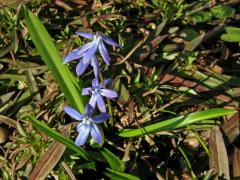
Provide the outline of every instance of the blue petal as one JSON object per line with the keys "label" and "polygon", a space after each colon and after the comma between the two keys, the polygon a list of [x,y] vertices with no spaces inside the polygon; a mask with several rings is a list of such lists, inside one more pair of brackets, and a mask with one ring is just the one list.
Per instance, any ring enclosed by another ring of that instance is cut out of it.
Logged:
{"label": "blue petal", "polygon": [[94,108],[89,104],[87,104],[85,108],[85,113],[87,117],[91,117],[92,116],[94,112]]}
{"label": "blue petal", "polygon": [[82,54],[86,52],[88,49],[92,47],[93,43],[91,42],[90,42],[84,45],[80,48],[79,48],[77,53],[80,55],[82,55],[83,58],[83,55]]}
{"label": "blue petal", "polygon": [[108,89],[101,89],[100,93],[101,95],[111,99],[114,98],[118,97],[118,95],[115,91]]}
{"label": "blue petal", "polygon": [[111,84],[112,83],[112,79],[107,79],[105,80],[104,81],[104,85],[107,86]]}
{"label": "blue petal", "polygon": [[110,115],[108,114],[103,114],[96,116],[91,119],[96,123],[101,123],[110,118]]}
{"label": "blue petal", "polygon": [[105,63],[108,65],[110,64],[110,58],[107,50],[105,46],[101,40],[99,43],[99,50],[102,57]]}
{"label": "blue petal", "polygon": [[106,113],[106,106],[103,99],[101,95],[97,94],[96,93],[97,99],[97,103],[98,107],[101,112]]}
{"label": "blue petal", "polygon": [[86,88],[84,88],[82,89],[82,93],[80,93],[84,96],[85,95],[89,95],[91,92],[92,88],[90,87]]}
{"label": "blue petal", "polygon": [[94,78],[92,81],[92,87],[96,87],[100,85],[99,84],[98,78]]}
{"label": "blue petal", "polygon": [[91,126],[91,135],[95,142],[99,144],[101,144],[102,140],[102,137],[101,132],[99,128],[96,124],[92,123]]}
{"label": "blue petal", "polygon": [[78,76],[80,76],[84,73],[87,68],[89,64],[90,63],[85,63],[84,65],[83,61],[81,61],[77,64],[76,68],[76,72]]}
{"label": "blue petal", "polygon": [[94,43],[92,43],[91,47],[86,51],[84,56],[83,59],[84,63],[85,62],[91,59],[92,59],[96,52],[98,47],[98,45]]}
{"label": "blue petal", "polygon": [[111,38],[103,35],[101,35],[101,37],[107,44],[115,46],[121,48],[121,46]]}
{"label": "blue petal", "polygon": [[94,72],[95,78],[98,78],[100,73],[99,65],[97,59],[95,55],[93,59],[92,57],[91,64],[92,68],[93,66],[93,70]]}
{"label": "blue petal", "polygon": [[93,38],[94,35],[92,33],[82,32],[76,32],[77,35],[87,38]]}
{"label": "blue petal", "polygon": [[64,64],[65,64],[73,60],[79,59],[80,58],[84,56],[78,53],[80,49],[81,48],[76,48],[78,49],[75,49],[67,55],[64,59],[63,65]]}
{"label": "blue petal", "polygon": [[79,133],[75,141],[75,143],[78,147],[79,146],[83,145],[86,141],[87,139],[91,128],[90,127],[88,124],[84,123],[79,129]]}
{"label": "blue petal", "polygon": [[65,112],[70,116],[75,119],[80,121],[81,120],[85,117],[84,116],[76,110],[68,106],[65,106],[64,109]]}
{"label": "blue petal", "polygon": [[81,130],[81,126],[85,124],[86,123],[79,123],[77,126],[77,130],[75,130],[79,133]]}
{"label": "blue petal", "polygon": [[86,44],[80,48],[77,48],[75,49],[71,52],[64,58],[64,62],[63,63],[65,64],[73,60],[79,59],[83,57],[84,57],[86,51],[92,46],[92,42],[90,42]]}
{"label": "blue petal", "polygon": [[91,99],[90,97],[89,104],[94,108],[95,108],[97,99],[97,96],[94,94],[92,94]]}

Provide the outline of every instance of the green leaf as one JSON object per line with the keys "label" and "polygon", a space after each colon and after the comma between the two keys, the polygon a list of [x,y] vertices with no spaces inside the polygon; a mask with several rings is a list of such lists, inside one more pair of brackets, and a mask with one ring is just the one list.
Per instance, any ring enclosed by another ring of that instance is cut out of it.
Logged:
{"label": "green leaf", "polygon": [[185,35],[184,39],[187,41],[191,41],[195,38],[199,36],[199,33],[194,30],[191,28],[184,28],[182,31]]}
{"label": "green leaf", "polygon": [[225,29],[227,33],[228,34],[223,34],[221,37],[222,40],[228,42],[240,42],[240,28],[234,27],[226,27]]}
{"label": "green leaf", "polygon": [[194,39],[187,43],[183,50],[183,51],[187,51],[191,52],[199,45],[200,45],[205,35],[206,34],[202,34],[198,36],[194,38]]}
{"label": "green leaf", "polygon": [[36,16],[26,8],[24,8],[25,12],[25,21],[29,31],[31,38],[42,58],[52,73],[55,79],[58,83],[60,88],[65,95],[69,102],[73,107],[77,109],[81,112],[84,113],[84,107],[82,98],[80,94],[81,90],[75,78],[71,72],[63,65],[62,60],[57,50],[52,41],[50,36],[40,20],[39,20],[37,16]]}
{"label": "green leaf", "polygon": [[173,118],[150,125],[137,129],[128,129],[118,132],[118,135],[122,137],[133,137],[142,135],[150,133],[153,133],[161,131],[170,130],[184,127],[191,124],[201,121],[206,120],[213,118],[220,117],[226,115],[231,114],[236,112],[236,110],[227,109],[217,108],[213,108],[215,109],[205,110],[207,111],[196,112],[181,116]]}
{"label": "green leaf", "polygon": [[141,179],[137,177],[130,174],[119,172],[115,171],[111,169],[108,169],[108,167],[106,172],[103,173],[111,179],[114,180],[139,180]]}
{"label": "green leaf", "polygon": [[193,14],[192,17],[192,18],[195,23],[199,23],[206,22],[210,20],[211,20],[212,16],[213,15],[209,12],[204,11],[200,11],[198,12]]}
{"label": "green leaf", "polygon": [[5,94],[2,94],[0,97],[0,107],[1,107],[11,100],[11,99],[15,93],[15,91],[11,91],[13,92],[9,92]]}
{"label": "green leaf", "polygon": [[0,58],[1,58],[7,54],[7,52],[8,54],[11,49],[11,44],[6,45],[8,46],[2,47],[0,49]]}
{"label": "green leaf", "polygon": [[231,33],[240,33],[240,28],[234,27],[232,27],[228,26],[230,27],[225,27],[226,32],[230,34]]}
{"label": "green leaf", "polygon": [[91,158],[90,154],[89,154],[81,148],[75,145],[74,142],[63,136],[63,135],[49,127],[35,118],[34,116],[26,116],[26,119],[30,121],[33,125],[34,126],[45,133],[46,134],[56,140],[65,145],[70,149],[75,152],[81,155],[84,159],[89,160],[91,160]]}
{"label": "green leaf", "polygon": [[118,99],[118,103],[123,106],[128,103],[130,99],[130,95],[127,89],[124,84],[124,82],[123,84],[119,78],[115,83],[114,86],[114,90],[118,92],[119,96]]}
{"label": "green leaf", "polygon": [[221,19],[230,18],[228,17],[233,17],[235,13],[235,9],[230,7],[230,6],[225,5],[227,6],[225,6],[220,5],[213,7],[211,10],[212,15],[216,18]]}
{"label": "green leaf", "polygon": [[192,165],[188,157],[186,152],[185,152],[184,148],[179,145],[178,148],[179,150],[182,154],[185,159],[187,164],[192,176],[192,179],[196,179],[196,176],[192,168]]}
{"label": "green leaf", "polygon": [[125,166],[124,162],[120,160],[120,159],[107,149],[105,148],[100,151],[101,153],[105,158],[108,162],[110,166],[113,170],[123,172],[125,170]]}

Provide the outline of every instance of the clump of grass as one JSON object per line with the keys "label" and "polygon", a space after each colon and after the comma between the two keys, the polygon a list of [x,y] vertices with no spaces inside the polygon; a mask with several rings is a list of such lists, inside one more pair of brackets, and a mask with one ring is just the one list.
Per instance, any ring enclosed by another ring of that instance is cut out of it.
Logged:
{"label": "clump of grass", "polygon": [[[109,1],[104,2],[98,1],[91,2],[85,1],[37,1],[20,3],[13,1],[1,3],[0,16],[1,25],[0,30],[0,119],[3,136],[0,132],[0,138],[7,137],[2,141],[0,158],[1,178],[5,179],[22,178],[35,179],[48,178],[71,179],[147,179],[200,178],[207,179],[215,177],[222,177],[227,179],[239,177],[239,143],[237,139],[239,135],[238,96],[239,43],[237,22],[238,2],[192,1],[130,1]],[[77,147],[73,142],[77,135],[75,129],[77,124],[62,111],[67,102],[83,113],[87,99],[81,96],[81,88],[90,86],[93,73],[92,68],[78,79],[75,73],[75,64],[63,65],[63,58],[75,48],[88,42],[74,34],[76,31],[99,32],[112,37],[123,47],[122,49],[112,48],[110,52],[111,60],[110,68],[102,62],[99,63],[103,77],[113,77],[111,88],[119,93],[119,98],[106,104],[111,113],[111,120],[104,123],[103,130],[105,134],[102,147],[90,140],[83,146]]]}

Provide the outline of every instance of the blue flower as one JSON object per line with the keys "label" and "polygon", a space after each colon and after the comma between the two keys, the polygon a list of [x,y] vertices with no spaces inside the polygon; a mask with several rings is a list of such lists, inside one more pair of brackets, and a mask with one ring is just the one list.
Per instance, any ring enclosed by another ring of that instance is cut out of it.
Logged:
{"label": "blue flower", "polygon": [[92,82],[92,87],[83,88],[82,93],[82,95],[87,95],[91,93],[92,95],[89,101],[89,103],[94,109],[96,105],[97,104],[100,111],[104,113],[106,113],[106,106],[105,104],[102,96],[112,99],[118,97],[118,95],[115,91],[108,89],[103,88],[111,83],[111,80],[109,79],[105,80],[104,83],[99,83],[98,79],[93,79]]}
{"label": "blue flower", "polygon": [[98,78],[100,73],[100,70],[99,65],[97,59],[95,55],[93,55],[93,57],[86,62],[84,64],[84,61],[80,61],[77,65],[76,68],[76,72],[78,76],[81,76],[85,71],[89,65],[89,64],[93,67],[93,71],[96,78]]}
{"label": "blue flower", "polygon": [[98,49],[105,63],[109,65],[110,63],[110,59],[109,54],[106,47],[103,42],[108,43],[106,44],[112,45],[118,47],[120,47],[120,45],[114,41],[114,40],[109,37],[105,36],[98,32],[96,32],[95,36],[94,34],[85,32],[76,32],[77,35],[90,39],[94,39],[80,48],[78,48],[74,49],[71,53],[66,56],[64,60],[64,63],[67,63],[73,60],[83,58],[83,65],[84,65],[90,62],[92,58],[94,58],[96,52]]}
{"label": "blue flower", "polygon": [[94,112],[94,110],[92,106],[88,104],[87,104],[85,108],[85,115],[83,115],[74,109],[68,106],[66,106],[64,107],[64,111],[70,116],[75,119],[82,122],[77,125],[77,132],[79,133],[75,141],[75,143],[78,147],[79,146],[83,145],[86,141],[90,133],[93,139],[96,143],[101,144],[102,140],[102,136],[100,128],[96,123],[101,123],[110,118],[110,115],[108,114],[101,114],[97,116],[93,117],[92,116]]}
{"label": "blue flower", "polygon": [[[93,56],[90,60],[89,58],[85,63],[83,60],[78,63],[76,67],[76,72],[78,76],[81,76],[85,71],[89,65],[90,64],[93,68],[94,74],[96,78],[98,78],[100,73],[99,65],[97,59],[97,58],[94,54]],[[65,64],[73,60],[74,60],[76,59],[72,59],[77,56],[78,56],[78,51],[75,49],[65,58],[64,63]],[[83,53],[78,57],[81,58],[83,57],[85,53]]]}

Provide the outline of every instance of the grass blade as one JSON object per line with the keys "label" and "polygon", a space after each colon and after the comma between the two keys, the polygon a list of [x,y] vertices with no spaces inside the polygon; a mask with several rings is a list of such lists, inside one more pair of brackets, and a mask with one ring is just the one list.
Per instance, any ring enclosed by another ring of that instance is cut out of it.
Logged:
{"label": "grass blade", "polygon": [[118,135],[122,137],[133,137],[142,135],[166,130],[170,130],[184,127],[191,124],[201,121],[213,118],[220,117],[226,115],[231,114],[236,112],[236,110],[225,109],[219,108],[213,108],[215,109],[205,110],[207,111],[196,112],[185,115],[184,115],[170,119],[149,125],[142,128],[136,129],[127,129],[119,132]]}
{"label": "grass blade", "polygon": [[184,51],[192,52],[202,41],[204,37],[204,34],[200,35],[195,38],[191,41],[185,46]]}
{"label": "grass blade", "polygon": [[113,170],[123,172],[125,169],[125,165],[123,161],[122,161],[116,156],[111,152],[107,149],[105,148],[101,150],[101,153],[105,158],[108,162],[110,166]]}
{"label": "grass blade", "polygon": [[60,57],[58,52],[52,41],[50,36],[42,23],[38,18],[37,16],[36,16],[26,8],[24,8],[25,20],[25,22],[27,26],[32,40],[37,49],[41,56],[43,61],[45,62],[51,72],[52,72],[53,76],[58,83],[60,88],[65,95],[69,102],[73,107],[77,109],[81,112],[84,113],[84,107],[82,98],[80,94],[81,90],[77,84],[77,82],[74,76],[70,72],[62,63],[62,58]]}
{"label": "grass blade", "polygon": [[113,169],[108,169],[108,167],[106,172],[103,173],[111,179],[118,180],[139,180],[141,179],[137,177],[130,174],[120,172],[112,170]]}
{"label": "grass blade", "polygon": [[63,136],[63,135],[56,131],[52,129],[43,123],[38,120],[33,116],[26,116],[27,120],[29,120],[33,125],[34,126],[45,133],[46,134],[56,140],[65,145],[70,149],[75,152],[81,155],[84,159],[89,160],[91,160],[91,156],[85,151],[79,147],[74,144],[74,142]]}
{"label": "grass blade", "polygon": [[186,153],[185,154],[185,150],[180,146],[178,146],[179,151],[181,152],[184,158],[185,159],[188,166],[190,173],[191,171],[192,179],[196,179],[196,176],[192,168],[191,162],[190,161]]}

